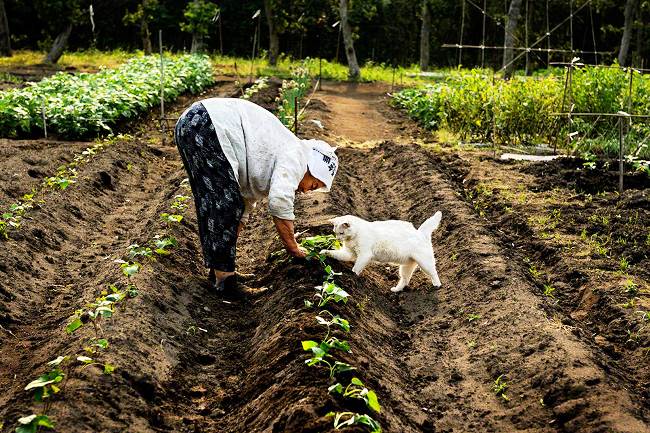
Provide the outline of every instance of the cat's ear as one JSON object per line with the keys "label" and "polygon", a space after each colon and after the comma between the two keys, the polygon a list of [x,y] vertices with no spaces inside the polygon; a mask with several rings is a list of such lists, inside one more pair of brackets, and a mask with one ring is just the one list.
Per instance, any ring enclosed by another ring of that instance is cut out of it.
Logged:
{"label": "cat's ear", "polygon": [[345,222],[341,225],[343,229],[348,229],[350,226],[351,225],[347,222]]}

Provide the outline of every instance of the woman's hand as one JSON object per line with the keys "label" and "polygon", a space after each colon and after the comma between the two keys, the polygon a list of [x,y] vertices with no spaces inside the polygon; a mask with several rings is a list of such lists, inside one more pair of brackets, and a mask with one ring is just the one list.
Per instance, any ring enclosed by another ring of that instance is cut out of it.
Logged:
{"label": "woman's hand", "polygon": [[288,253],[292,256],[296,258],[305,258],[307,254],[299,245],[297,248],[293,249],[286,248]]}
{"label": "woman's hand", "polygon": [[306,253],[296,242],[294,234],[294,225],[292,220],[286,220],[275,217],[273,218],[276,228],[281,240],[284,245],[287,252],[292,256],[298,258],[306,258]]}

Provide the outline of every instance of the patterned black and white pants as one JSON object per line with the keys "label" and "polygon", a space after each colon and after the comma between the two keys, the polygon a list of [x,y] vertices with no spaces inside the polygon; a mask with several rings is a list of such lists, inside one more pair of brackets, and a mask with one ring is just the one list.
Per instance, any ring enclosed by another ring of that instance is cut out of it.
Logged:
{"label": "patterned black and white pants", "polygon": [[223,152],[208,112],[200,102],[195,102],[179,119],[175,128],[175,140],[189,178],[195,202],[200,241],[202,245],[205,266],[222,271],[231,272],[235,270],[237,231],[244,212],[245,204],[232,168]]}

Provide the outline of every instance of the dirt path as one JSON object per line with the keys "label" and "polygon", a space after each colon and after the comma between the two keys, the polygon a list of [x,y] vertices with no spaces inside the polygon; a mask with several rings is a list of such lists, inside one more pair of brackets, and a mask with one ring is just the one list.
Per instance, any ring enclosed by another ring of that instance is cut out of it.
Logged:
{"label": "dirt path", "polygon": [[[49,412],[61,432],[200,432],[204,433],[279,432],[334,432],[328,412],[349,408],[326,392],[331,383],[325,371],[306,367],[300,341],[323,336],[312,311],[303,304],[323,278],[318,264],[295,262],[281,256],[271,260],[268,254],[281,248],[263,202],[254,213],[238,245],[239,268],[256,275],[249,285],[269,287],[267,294],[255,300],[227,300],[207,291],[192,205],[181,223],[169,228],[160,222],[160,212],[168,212],[175,195],[189,193],[181,184],[186,175],[173,145],[161,146],[153,117],[136,131],[135,138],[115,143],[80,171],[78,181],[69,191],[47,195],[45,204],[31,212],[25,226],[0,245],[0,388],[0,419],[3,432],[14,431],[16,418],[43,410],[23,387],[46,370],[45,363],[63,353],[79,353],[95,334],[89,326],[68,337],[63,330],[76,308],[82,308],[110,284],[126,284],[116,263],[132,243],[144,245],[157,235],[170,232],[179,242],[172,255],[143,263],[143,269],[133,280],[139,296],[127,300],[101,328],[110,345],[101,359],[118,367],[111,376],[96,367],[70,369],[64,391],[53,397]],[[358,278],[347,264],[333,264],[354,300],[340,309],[355,330],[350,335],[353,352],[342,359],[359,367],[358,376],[378,393],[383,412],[377,416],[385,432],[648,432],[649,413],[619,377],[612,376],[586,342],[558,317],[548,314],[523,268],[512,261],[509,252],[449,180],[438,156],[410,143],[414,130],[385,105],[386,86],[325,83],[325,92],[318,93],[301,128],[305,137],[323,137],[340,148],[341,169],[331,194],[301,196],[297,202],[297,229],[311,234],[330,233],[329,216],[351,213],[370,219],[400,218],[419,224],[439,209],[444,212],[443,224],[433,237],[443,286],[435,291],[418,270],[409,289],[398,296],[388,290],[398,278],[396,267],[371,266]],[[234,95],[236,87],[225,81],[204,95]],[[508,402],[493,393],[494,382],[500,375],[507,384]],[[192,98],[186,98],[170,109],[178,115]],[[320,119],[326,129],[320,130],[310,119]],[[259,102],[274,101],[271,93]],[[19,151],[12,160],[24,161]]]}

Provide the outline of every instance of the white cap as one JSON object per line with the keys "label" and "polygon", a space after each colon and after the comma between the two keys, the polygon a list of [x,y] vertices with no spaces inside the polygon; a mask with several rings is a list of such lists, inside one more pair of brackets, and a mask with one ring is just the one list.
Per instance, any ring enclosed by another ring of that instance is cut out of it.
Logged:
{"label": "white cap", "polygon": [[312,140],[302,140],[310,149],[308,161],[308,167],[310,174],[325,184],[324,191],[330,191],[333,181],[338,169],[338,158],[335,152],[336,148],[321,140]]}

